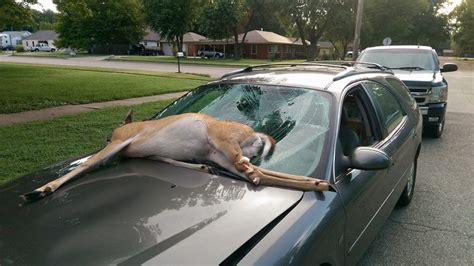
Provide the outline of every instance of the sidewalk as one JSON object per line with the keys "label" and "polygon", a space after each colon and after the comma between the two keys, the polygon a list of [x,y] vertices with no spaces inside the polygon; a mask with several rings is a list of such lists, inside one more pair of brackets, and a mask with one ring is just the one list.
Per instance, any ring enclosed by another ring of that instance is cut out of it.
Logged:
{"label": "sidewalk", "polygon": [[76,114],[95,110],[113,106],[131,106],[149,102],[178,98],[187,92],[178,92],[176,93],[172,93],[150,96],[126,99],[122,100],[111,101],[77,105],[68,105],[32,111],[7,114],[0,114],[0,126],[39,120],[45,120],[72,114]]}

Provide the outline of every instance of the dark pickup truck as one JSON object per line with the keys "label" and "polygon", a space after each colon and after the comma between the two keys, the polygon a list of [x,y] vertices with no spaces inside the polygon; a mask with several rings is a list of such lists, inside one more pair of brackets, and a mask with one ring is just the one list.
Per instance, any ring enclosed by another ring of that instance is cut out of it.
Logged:
{"label": "dark pickup truck", "polygon": [[444,127],[447,104],[448,88],[448,84],[441,72],[449,72],[457,70],[457,65],[449,63],[444,64],[442,68],[439,67],[439,60],[436,51],[430,47],[426,46],[408,45],[395,45],[393,46],[384,46],[370,47],[364,50],[356,60],[360,62],[367,62],[376,63],[392,70],[397,77],[405,83],[418,105],[423,116],[424,131],[428,135],[432,137],[438,138],[442,135]]}

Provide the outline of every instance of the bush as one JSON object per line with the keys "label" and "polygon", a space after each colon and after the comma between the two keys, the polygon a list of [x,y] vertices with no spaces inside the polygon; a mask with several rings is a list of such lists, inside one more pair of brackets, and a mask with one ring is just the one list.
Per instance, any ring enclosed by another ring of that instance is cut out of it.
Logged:
{"label": "bush", "polygon": [[22,45],[17,45],[15,48],[16,52],[25,52],[24,46]]}

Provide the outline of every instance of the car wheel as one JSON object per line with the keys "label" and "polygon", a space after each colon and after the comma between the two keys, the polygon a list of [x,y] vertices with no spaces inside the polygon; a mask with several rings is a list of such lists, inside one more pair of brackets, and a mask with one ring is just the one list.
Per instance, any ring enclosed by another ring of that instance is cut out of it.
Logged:
{"label": "car wheel", "polygon": [[39,52],[39,49],[35,49],[34,52]]}
{"label": "car wheel", "polygon": [[431,125],[427,126],[425,130],[427,135],[433,138],[440,138],[444,130],[444,125],[445,123],[444,119],[442,122],[436,125]]}
{"label": "car wheel", "polygon": [[409,176],[407,182],[403,191],[397,203],[397,205],[403,207],[403,206],[407,206],[411,201],[413,197],[415,185],[417,169],[417,163],[416,158],[411,165],[409,171]]}
{"label": "car wheel", "polygon": [[51,48],[51,52],[54,52],[57,51],[53,48],[52,50]]}

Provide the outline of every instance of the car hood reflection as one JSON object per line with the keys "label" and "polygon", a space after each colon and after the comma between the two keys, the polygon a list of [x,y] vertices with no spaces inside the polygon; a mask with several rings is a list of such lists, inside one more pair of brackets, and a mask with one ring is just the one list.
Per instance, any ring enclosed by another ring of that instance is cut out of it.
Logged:
{"label": "car hood reflection", "polygon": [[[42,200],[27,205],[7,204],[0,207],[0,213],[10,215],[0,220],[0,263],[38,264],[102,264],[181,263],[219,263],[266,225],[300,199],[303,192],[269,187],[256,187],[246,182],[198,172],[154,161],[141,159],[129,159],[102,168],[79,178]],[[14,184],[0,191],[2,203],[16,201],[19,194],[18,187],[28,187]],[[25,178],[23,182],[41,182],[33,178]],[[63,164],[56,169],[65,169]],[[31,188],[37,184],[28,184]]]}

